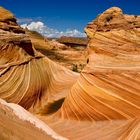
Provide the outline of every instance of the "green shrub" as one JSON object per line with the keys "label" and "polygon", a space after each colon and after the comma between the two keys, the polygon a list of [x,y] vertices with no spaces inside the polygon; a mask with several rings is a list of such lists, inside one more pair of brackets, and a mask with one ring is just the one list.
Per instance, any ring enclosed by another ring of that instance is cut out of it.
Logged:
{"label": "green shrub", "polygon": [[72,71],[77,72],[78,72],[78,68],[77,64],[73,64],[72,67]]}

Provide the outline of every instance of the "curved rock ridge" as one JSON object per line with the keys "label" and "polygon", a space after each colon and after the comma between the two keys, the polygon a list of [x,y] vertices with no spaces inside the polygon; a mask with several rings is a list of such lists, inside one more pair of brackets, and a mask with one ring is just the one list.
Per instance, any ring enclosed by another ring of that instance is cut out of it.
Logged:
{"label": "curved rock ridge", "polygon": [[31,108],[35,108],[36,104],[38,109],[39,107],[40,106],[47,106],[49,102],[51,105],[54,101],[58,101],[62,102],[64,97],[66,96],[66,94],[77,78],[78,74],[76,74],[70,71],[63,67],[56,64],[41,54],[35,51],[35,50],[30,41],[27,37],[26,35],[10,33],[11,38],[6,34],[6,35],[2,35],[0,47],[0,55],[1,53],[0,60],[0,89],[1,89],[0,93],[0,97],[4,99],[9,102],[12,102],[20,104],[22,106],[27,109]]}
{"label": "curved rock ridge", "polygon": [[[38,113],[50,113],[58,109],[61,105],[66,95],[70,88],[75,82],[79,74],[70,71],[63,67],[56,64],[40,53],[36,51],[29,38],[26,34],[22,33],[17,33],[0,29],[0,98],[1,98],[9,102],[14,102],[31,111]],[[54,107],[55,102],[57,103]]]}
{"label": "curved rock ridge", "polygon": [[[57,113],[63,118],[78,120],[99,121],[109,120],[109,121],[113,120],[122,119],[131,119],[135,118],[140,117],[140,104],[139,99],[140,101],[139,90],[139,73],[130,73],[122,72],[124,73],[114,74],[110,73],[106,74],[102,73],[98,74],[90,73],[86,73],[82,72],[80,77],[76,83],[72,88],[70,92],[66,98],[61,108]],[[138,78],[135,78],[137,74]]]}
{"label": "curved rock ridge", "polygon": [[[100,15],[89,25],[85,29],[90,39],[88,46],[89,50],[89,62],[85,69],[82,72],[76,83],[72,88],[70,92],[66,98],[60,110],[61,116],[65,118],[71,118],[79,120],[84,119],[82,120],[99,121],[103,120],[126,119],[131,119],[136,117],[140,117],[140,90],[139,83],[140,75],[139,77],[140,59],[140,37],[139,30],[134,27],[130,30],[127,29],[130,28],[129,21],[126,25],[125,29],[123,25],[121,27],[121,23],[127,23],[125,19],[126,15],[124,16],[119,8],[114,7],[107,10]],[[109,28],[104,25],[105,20],[108,15],[112,17],[108,24],[111,24],[110,30],[103,31],[101,27],[106,28]],[[97,30],[92,38],[90,31]],[[122,18],[126,22],[121,22]]]}

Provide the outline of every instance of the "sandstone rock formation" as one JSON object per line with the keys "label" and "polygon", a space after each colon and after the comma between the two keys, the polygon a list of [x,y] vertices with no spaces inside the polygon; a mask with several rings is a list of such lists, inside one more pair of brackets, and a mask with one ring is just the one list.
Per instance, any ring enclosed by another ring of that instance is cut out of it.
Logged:
{"label": "sandstone rock formation", "polygon": [[[89,52],[89,62],[85,69],[81,73],[80,77],[72,88],[64,103],[60,110],[62,110],[63,116],[69,117],[86,120],[96,121],[100,120],[129,119],[134,118],[140,116],[140,98],[139,94],[140,90],[139,83],[140,57],[140,51],[139,47],[140,43],[140,32],[137,28],[133,23],[129,23],[125,18],[127,17],[122,14],[121,9],[113,7],[109,9],[99,16],[91,23],[85,28],[87,34],[90,39],[88,46]],[[108,25],[105,26],[107,16],[113,17],[108,21]],[[68,110],[63,108],[68,108],[71,104],[71,109]],[[78,112],[77,114],[71,113],[73,112]]]}
{"label": "sandstone rock formation", "polygon": [[88,42],[87,38],[80,38],[76,37],[78,38],[74,37],[69,37],[63,36],[57,39],[57,41],[59,41],[61,43],[75,47],[73,46],[85,46],[86,47],[87,46],[87,42]]}
{"label": "sandstone rock formation", "polygon": [[[139,125],[140,123],[139,119],[140,115],[140,98],[139,94],[140,90],[139,85],[139,67],[139,62],[140,58],[139,55],[140,35],[138,23],[139,23],[139,16],[132,16],[124,15],[121,9],[114,7],[109,9],[97,17],[94,21],[86,26],[85,30],[90,40],[88,44],[89,58],[89,62],[85,69],[81,72],[80,76],[77,81],[71,89],[62,106],[57,112],[51,119],[56,120],[55,116],[62,119],[57,127],[55,123],[59,120],[50,122],[50,118],[48,119],[42,118],[57,132],[58,132],[64,136],[66,136],[70,139],[91,139],[105,140],[103,139],[112,140],[120,139],[123,140],[125,139],[138,140],[140,137]],[[63,132],[59,128],[66,125],[67,126],[62,128],[68,131]],[[106,18],[110,16],[110,20]],[[134,19],[132,23],[132,18]]]}
{"label": "sandstone rock formation", "polygon": [[[22,32],[23,33],[16,33],[10,30],[6,31],[1,28],[0,31],[0,97],[5,100],[9,102],[13,102],[18,104],[22,106],[27,109],[34,110],[37,112],[41,112],[45,111],[45,113],[49,112],[49,106],[56,102],[60,102],[59,108],[63,101],[66,94],[77,79],[78,74],[72,72],[63,67],[56,64],[50,60],[40,53],[35,50],[28,36]],[[17,25],[16,27],[16,20],[15,22],[16,29],[21,28]],[[4,13],[2,7],[0,10]],[[45,110],[44,109],[45,106]]]}
{"label": "sandstone rock formation", "polygon": [[[140,44],[140,16],[127,15],[123,14],[121,8],[113,7],[100,14],[97,18],[87,25],[85,29],[89,39],[88,47],[89,57],[89,62],[80,75],[70,71],[63,67],[56,64],[40,53],[35,49],[27,35],[23,33],[16,33],[12,31],[6,31],[1,28],[0,33],[0,97],[8,102],[18,103],[21,107],[14,105],[14,114],[9,108],[13,108],[13,104],[8,104],[1,100],[0,101],[0,119],[4,118],[7,123],[4,125],[2,121],[0,124],[1,138],[6,139],[9,135],[9,139],[12,139],[10,131],[18,139],[23,138],[17,133],[12,130],[12,124],[14,128],[19,128],[19,134],[22,130],[28,140],[28,134],[33,140],[34,136],[30,134],[31,128],[41,137],[45,139],[47,135],[51,139],[55,139],[86,140],[84,139],[93,140],[140,140],[140,97],[139,95],[140,89],[139,85],[140,81],[139,70],[140,72],[140,52],[139,48]],[[44,133],[35,126],[32,126],[32,122],[28,123],[25,121],[29,114],[22,108],[23,107],[38,117],[34,124],[43,124],[38,120],[39,119],[45,122],[44,127],[50,129]],[[18,115],[12,119],[11,115],[16,115],[16,110],[26,115],[26,119],[22,121]],[[27,130],[15,124],[15,122],[24,126],[30,126]],[[15,120],[12,123],[8,120]],[[56,137],[52,137],[53,132]],[[18,24],[16,28],[20,28]],[[3,132],[8,130],[8,133]]]}

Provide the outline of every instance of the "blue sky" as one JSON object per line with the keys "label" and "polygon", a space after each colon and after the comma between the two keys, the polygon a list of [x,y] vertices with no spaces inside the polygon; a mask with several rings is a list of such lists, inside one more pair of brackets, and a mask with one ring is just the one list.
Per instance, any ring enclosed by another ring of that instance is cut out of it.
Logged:
{"label": "blue sky", "polygon": [[113,6],[117,6],[123,9],[124,13],[133,14],[140,14],[140,0],[0,0],[0,5],[8,9],[14,13],[16,17],[20,19],[20,23],[28,23],[34,21],[40,21],[44,23],[48,27],[62,31],[69,29],[76,29],[82,32],[85,25],[92,20],[100,13],[107,9],[108,8]]}

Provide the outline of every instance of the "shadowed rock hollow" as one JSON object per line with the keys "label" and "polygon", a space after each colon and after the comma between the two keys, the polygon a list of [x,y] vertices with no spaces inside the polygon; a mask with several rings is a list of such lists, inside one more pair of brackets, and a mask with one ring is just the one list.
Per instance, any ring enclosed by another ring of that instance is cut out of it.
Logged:
{"label": "shadowed rock hollow", "polygon": [[[87,65],[81,73],[80,75],[76,74],[65,68],[56,64],[35,50],[27,35],[23,33],[18,34],[11,31],[0,30],[0,38],[1,42],[0,47],[0,97],[8,102],[13,102],[20,105],[32,113],[38,118],[37,122],[42,123],[54,131],[55,135],[59,138],[49,136],[49,138],[57,139],[84,140],[86,139],[91,140],[136,140],[140,139],[140,89],[139,85],[140,81],[140,52],[139,48],[140,44],[140,17],[138,16],[123,14],[122,10],[116,7],[112,7],[101,14],[94,20],[85,27],[85,31],[89,39],[88,45],[89,61]],[[7,103],[1,101],[0,108],[0,118],[4,117],[2,107],[7,106]],[[50,134],[50,131],[46,131],[44,136],[35,126],[34,128],[43,138],[47,138],[46,135]],[[13,136],[20,139],[21,136],[11,130],[12,126],[8,131],[13,132]],[[8,124],[4,127],[3,123],[0,123],[0,130],[7,130]],[[32,131],[23,128],[25,134]],[[14,119],[20,121],[18,116]],[[25,121],[21,121],[25,125],[27,125]],[[21,106],[19,110],[24,110]],[[46,123],[38,122],[41,120]],[[9,110],[9,119],[11,114]],[[7,118],[7,124],[10,123]],[[15,129],[19,127],[14,125]],[[29,125],[33,125],[31,121]],[[2,134],[2,138],[6,138]],[[30,137],[34,137],[31,134]],[[5,132],[6,137],[8,137]]]}

